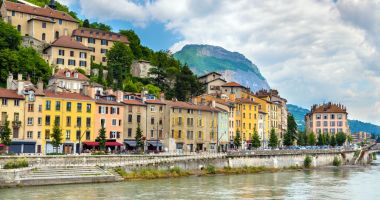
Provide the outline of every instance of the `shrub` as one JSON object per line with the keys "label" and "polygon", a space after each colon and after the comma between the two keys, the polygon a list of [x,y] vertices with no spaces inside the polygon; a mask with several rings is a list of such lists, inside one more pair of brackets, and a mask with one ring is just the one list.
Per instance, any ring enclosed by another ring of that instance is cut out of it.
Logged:
{"label": "shrub", "polygon": [[216,170],[214,166],[212,165],[207,165],[206,170],[208,174],[216,174]]}
{"label": "shrub", "polygon": [[312,159],[309,155],[307,155],[304,160],[304,167],[306,168],[310,168],[311,167]]}
{"label": "shrub", "polygon": [[374,160],[378,160],[377,159],[376,153],[373,153],[372,159]]}
{"label": "shrub", "polygon": [[16,159],[18,160],[11,161],[6,163],[3,168],[6,169],[14,169],[28,167],[29,165],[27,160],[23,159]]}
{"label": "shrub", "polygon": [[182,171],[180,167],[176,166],[177,167],[174,167],[170,169],[169,168],[169,172],[173,174],[174,173],[180,175],[181,175]]}
{"label": "shrub", "polygon": [[337,157],[335,155],[333,162],[333,166],[340,166],[341,164],[341,160]]}
{"label": "shrub", "polygon": [[108,155],[103,151],[97,151],[99,152],[95,152],[90,155]]}
{"label": "shrub", "polygon": [[113,170],[121,176],[125,178],[125,176],[126,178],[128,174],[127,173],[123,168],[119,167],[118,167]]}

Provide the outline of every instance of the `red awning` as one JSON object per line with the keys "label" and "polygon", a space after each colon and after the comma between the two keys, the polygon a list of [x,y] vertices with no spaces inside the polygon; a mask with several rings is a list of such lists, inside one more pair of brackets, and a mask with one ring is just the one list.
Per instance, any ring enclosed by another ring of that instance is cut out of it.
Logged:
{"label": "red awning", "polygon": [[99,142],[83,142],[84,145],[91,146],[99,146]]}
{"label": "red awning", "polygon": [[106,141],[105,146],[123,146],[123,144],[116,142],[107,142]]}
{"label": "red awning", "polygon": [[5,145],[4,144],[0,144],[0,147],[4,147]]}

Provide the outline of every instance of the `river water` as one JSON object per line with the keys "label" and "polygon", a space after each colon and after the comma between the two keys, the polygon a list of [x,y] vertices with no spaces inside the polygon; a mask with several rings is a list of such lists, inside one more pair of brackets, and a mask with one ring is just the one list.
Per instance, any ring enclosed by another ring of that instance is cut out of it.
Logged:
{"label": "river water", "polygon": [[127,182],[110,183],[49,186],[0,189],[0,199],[40,200],[51,199],[78,199],[82,200],[93,199],[145,199],[149,200],[160,199],[318,199],[366,199],[380,200],[380,161],[376,160],[372,165],[364,167],[354,167],[337,169],[332,167],[307,171],[292,171],[273,173],[265,173],[242,175],[222,175],[203,177],[187,177],[167,179],[146,180]]}

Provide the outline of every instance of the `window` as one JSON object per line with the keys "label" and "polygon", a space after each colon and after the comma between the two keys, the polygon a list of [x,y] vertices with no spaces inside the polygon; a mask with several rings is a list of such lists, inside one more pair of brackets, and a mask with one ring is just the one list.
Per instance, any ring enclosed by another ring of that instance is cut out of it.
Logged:
{"label": "window", "polygon": [[328,122],[327,121],[323,121],[323,125],[324,127],[328,126]]}
{"label": "window", "polygon": [[[95,52],[95,48],[93,47],[87,47],[93,52]],[[94,56],[94,58],[93,61],[95,58]]]}
{"label": "window", "polygon": [[86,140],[90,140],[90,131],[86,131]]}
{"label": "window", "polygon": [[324,114],[323,117],[323,119],[328,119],[328,115],[326,114]]}
{"label": "window", "polygon": [[331,121],[330,124],[331,127],[335,127],[335,121]]}
{"label": "window", "polygon": [[91,60],[94,61],[95,60],[95,56],[93,55],[91,55]]}
{"label": "window", "polygon": [[128,112],[132,112],[132,106],[130,105],[128,105]]}
{"label": "window", "polygon": [[87,53],[85,52],[80,52],[79,56],[80,54],[80,58],[87,58]]}
{"label": "window", "polygon": [[128,128],[128,137],[132,137],[132,128]]}
{"label": "window", "polygon": [[76,127],[77,125],[77,127],[81,127],[81,117],[77,117]]}
{"label": "window", "polygon": [[129,114],[128,117],[128,123],[132,123],[132,114]]}
{"label": "window", "polygon": [[150,106],[150,111],[155,112],[155,106],[153,105]]}
{"label": "window", "polygon": [[45,117],[45,125],[50,125],[50,117],[51,116],[47,115]]}
{"label": "window", "polygon": [[105,121],[106,123],[105,119],[101,119],[101,127],[104,127],[105,125]]}
{"label": "window", "polygon": [[41,131],[38,131],[37,134],[37,138],[40,139],[41,137]]}
{"label": "window", "polygon": [[87,104],[86,107],[86,112],[89,113],[91,112],[91,104]]}
{"label": "window", "polygon": [[178,117],[178,125],[182,125],[182,117]]}
{"label": "window", "polygon": [[43,42],[44,41],[46,40],[46,34],[44,33],[42,33],[42,38],[41,36]]}
{"label": "window", "polygon": [[110,138],[112,139],[116,139],[117,133],[116,131],[111,131],[110,134]]}
{"label": "window", "polygon": [[74,57],[74,51],[70,51],[70,57]]}
{"label": "window", "polygon": [[71,102],[67,102],[66,105],[66,111],[71,111],[71,104],[72,106]]}
{"label": "window", "polygon": [[78,36],[76,36],[76,41],[81,42],[82,42],[82,37]]}
{"label": "window", "polygon": [[72,117],[68,116],[66,118],[66,126],[70,127],[71,125],[71,118]]}
{"label": "window", "polygon": [[102,62],[107,62],[107,58],[106,57],[102,57]]}
{"label": "window", "polygon": [[318,120],[316,126],[319,127],[321,126],[321,122],[319,121]]}
{"label": "window", "polygon": [[50,110],[51,108],[51,102],[52,101],[48,100],[46,102],[45,110]]}
{"label": "window", "polygon": [[57,64],[60,64],[64,65],[64,59],[60,58],[57,58]]}
{"label": "window", "polygon": [[33,131],[27,131],[27,137],[28,139],[32,139],[33,137]]}
{"label": "window", "polygon": [[137,115],[137,123],[140,123],[141,121],[141,115]]}
{"label": "window", "polygon": [[40,117],[38,117],[38,125],[42,125],[42,118]]}
{"label": "window", "polygon": [[63,21],[64,20],[60,19],[58,21],[60,26],[61,24],[62,26]]}
{"label": "window", "polygon": [[335,119],[335,114],[331,114],[331,119]]}
{"label": "window", "polygon": [[116,119],[112,119],[112,126],[116,126],[117,124],[117,120]]}
{"label": "window", "polygon": [[15,11],[12,11],[12,16],[15,16],[16,15]]}
{"label": "window", "polygon": [[55,33],[55,39],[58,39],[59,37],[59,32],[57,30]]}
{"label": "window", "polygon": [[77,140],[81,139],[81,133],[78,129],[76,132],[76,138]]}
{"label": "window", "polygon": [[72,65],[75,66],[75,60],[69,59],[68,61],[68,65]]}
{"label": "window", "polygon": [[28,104],[28,112],[34,112],[34,104]]}
{"label": "window", "polygon": [[337,117],[338,119],[342,119],[342,114],[338,114]]}
{"label": "window", "polygon": [[182,138],[182,134],[180,133],[182,133],[180,129],[178,132],[178,138]]}
{"label": "window", "polygon": [[337,124],[338,127],[342,127],[343,126],[343,122],[342,121],[338,121]]}
{"label": "window", "polygon": [[71,134],[70,130],[66,130],[66,140],[70,140],[70,136]]}
{"label": "window", "polygon": [[320,114],[316,114],[316,119],[321,119],[321,115]]}
{"label": "window", "polygon": [[335,132],[335,128],[331,128],[330,130],[331,131],[329,132],[334,134]]}
{"label": "window", "polygon": [[56,101],[56,106],[55,107],[56,111],[60,111],[61,106],[60,101]]}
{"label": "window", "polygon": [[107,49],[101,49],[101,53],[104,54],[108,53],[107,52]]}
{"label": "window", "polygon": [[103,39],[101,41],[101,45],[103,45],[107,46],[108,45],[108,41]]}
{"label": "window", "polygon": [[2,105],[7,105],[8,100],[4,98],[2,100]]}
{"label": "window", "polygon": [[42,28],[46,28],[46,22],[42,22]]}
{"label": "window", "polygon": [[154,117],[151,117],[151,124],[154,124]]}
{"label": "window", "polygon": [[87,117],[86,120],[86,127],[91,127],[91,118]]}
{"label": "window", "polygon": [[88,38],[88,43],[96,44],[95,43],[95,39],[93,38]]}
{"label": "window", "polygon": [[200,130],[198,133],[198,139],[202,139],[202,132]]}
{"label": "window", "polygon": [[28,117],[27,120],[27,125],[33,125],[33,118],[32,117]]}
{"label": "window", "polygon": [[47,129],[45,131],[45,139],[50,139],[50,131],[51,130]]}
{"label": "window", "polygon": [[58,51],[58,55],[63,56],[64,56],[65,52],[64,50],[60,49]]}
{"label": "window", "polygon": [[82,112],[82,103],[77,103],[77,112]]}
{"label": "window", "polygon": [[151,134],[151,138],[154,138],[154,130],[150,130]]}
{"label": "window", "polygon": [[328,133],[328,129],[326,128],[324,128],[323,131],[323,133]]}
{"label": "window", "polygon": [[99,109],[99,113],[102,114],[106,114],[106,107],[104,106],[100,106]]}
{"label": "window", "polygon": [[17,28],[18,31],[21,32],[21,25],[18,25]]}
{"label": "window", "polygon": [[55,120],[54,121],[55,125],[60,126],[60,116],[55,116]]}
{"label": "window", "polygon": [[42,112],[42,105],[39,105],[38,110],[40,112]]}

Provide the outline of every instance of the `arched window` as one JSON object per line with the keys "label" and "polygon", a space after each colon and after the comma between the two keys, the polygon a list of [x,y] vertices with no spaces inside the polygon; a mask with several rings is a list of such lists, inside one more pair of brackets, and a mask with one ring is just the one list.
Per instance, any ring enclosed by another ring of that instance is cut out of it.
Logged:
{"label": "arched window", "polygon": [[21,25],[18,25],[17,28],[18,31],[21,32]]}
{"label": "arched window", "polygon": [[59,32],[57,30],[55,33],[55,39],[58,39],[59,37]]}
{"label": "arched window", "polygon": [[46,39],[46,34],[44,33],[42,33],[42,41],[45,41]]}

